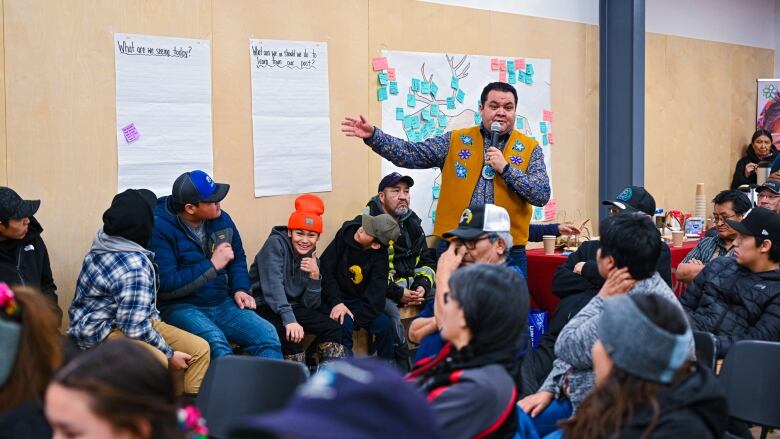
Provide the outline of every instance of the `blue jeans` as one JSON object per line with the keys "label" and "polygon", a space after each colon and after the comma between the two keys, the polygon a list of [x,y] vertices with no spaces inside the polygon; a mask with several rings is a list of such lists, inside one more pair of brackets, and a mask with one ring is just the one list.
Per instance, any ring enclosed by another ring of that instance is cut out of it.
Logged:
{"label": "blue jeans", "polygon": [[[386,314],[380,313],[370,324],[368,329],[375,339],[374,345],[378,358],[394,361],[395,357],[394,352],[394,346],[395,336],[394,327],[390,319]],[[354,344],[352,337],[355,327],[354,320],[346,314],[342,325],[343,337],[343,345],[351,352]],[[344,303],[354,315],[358,315],[361,311],[363,304],[359,299],[358,301],[345,301]]]}
{"label": "blue jeans", "polygon": [[507,265],[519,267],[523,273],[525,279],[528,279],[527,257],[526,252],[525,246],[517,246],[517,245],[510,248],[507,258]]}
{"label": "blue jeans", "polygon": [[228,339],[244,348],[247,353],[253,356],[282,359],[281,345],[276,331],[273,325],[260,317],[252,310],[239,308],[231,297],[227,297],[223,302],[215,306],[207,307],[188,304],[175,304],[162,307],[161,312],[163,320],[168,323],[203,338],[209,343],[212,359],[234,354]]}
{"label": "blue jeans", "polygon": [[573,412],[573,408],[571,402],[566,398],[559,399],[554,399],[547,408],[533,419],[533,423],[539,436],[543,438],[544,437],[558,429],[556,425],[557,421],[569,418]]}

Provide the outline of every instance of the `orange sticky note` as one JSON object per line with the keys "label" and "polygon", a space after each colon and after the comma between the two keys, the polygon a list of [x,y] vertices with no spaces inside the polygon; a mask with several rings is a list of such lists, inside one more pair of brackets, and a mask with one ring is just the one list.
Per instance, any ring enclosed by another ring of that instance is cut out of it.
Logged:
{"label": "orange sticky note", "polygon": [[543,110],[543,120],[545,121],[552,122],[553,120],[553,112],[550,110]]}
{"label": "orange sticky note", "polygon": [[492,58],[491,61],[491,70],[495,71],[499,69],[499,62],[497,58]]}
{"label": "orange sticky note", "polygon": [[504,70],[503,70],[499,72],[499,81],[502,82],[507,82],[507,72]]}
{"label": "orange sticky note", "polygon": [[550,132],[547,134],[548,140],[548,141],[550,144],[554,144],[555,142],[555,140],[554,133]]}
{"label": "orange sticky note", "polygon": [[500,60],[499,63],[499,70],[503,72],[507,71],[506,70],[506,61],[504,60]]}
{"label": "orange sticky note", "polygon": [[376,57],[371,60],[373,61],[372,62],[373,70],[376,71],[384,70],[388,68],[388,62],[386,57]]}
{"label": "orange sticky note", "polygon": [[525,59],[521,58],[517,58],[519,59],[515,59],[515,69],[519,71],[525,71],[526,69],[526,64]]}
{"label": "orange sticky note", "polygon": [[396,69],[394,68],[388,68],[388,79],[391,81],[396,81]]}

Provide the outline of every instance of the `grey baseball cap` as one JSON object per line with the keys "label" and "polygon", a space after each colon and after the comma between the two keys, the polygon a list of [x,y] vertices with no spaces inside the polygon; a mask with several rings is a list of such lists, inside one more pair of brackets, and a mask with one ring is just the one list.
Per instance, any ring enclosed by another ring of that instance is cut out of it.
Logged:
{"label": "grey baseball cap", "polygon": [[376,216],[372,216],[367,214],[362,214],[362,225],[367,234],[374,237],[384,245],[389,245],[389,242],[397,240],[400,235],[400,229],[398,224],[389,214],[381,214]]}

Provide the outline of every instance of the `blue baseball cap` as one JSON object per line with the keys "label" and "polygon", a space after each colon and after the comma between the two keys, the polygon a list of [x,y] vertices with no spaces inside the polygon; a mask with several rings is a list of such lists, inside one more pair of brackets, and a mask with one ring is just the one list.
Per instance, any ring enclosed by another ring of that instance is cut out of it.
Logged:
{"label": "blue baseball cap", "polygon": [[178,177],[173,184],[172,193],[173,200],[182,204],[195,204],[201,202],[219,202],[225,198],[230,188],[229,184],[217,183],[205,172],[200,170],[194,170],[183,174]]}

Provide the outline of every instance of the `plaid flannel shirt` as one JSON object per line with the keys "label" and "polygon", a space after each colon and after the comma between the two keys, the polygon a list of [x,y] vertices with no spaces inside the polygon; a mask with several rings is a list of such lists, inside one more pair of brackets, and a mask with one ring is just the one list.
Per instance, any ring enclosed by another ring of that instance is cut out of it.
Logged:
{"label": "plaid flannel shirt", "polygon": [[118,328],[129,338],[145,342],[157,348],[170,358],[173,354],[173,350],[152,326],[152,321],[160,318],[155,305],[156,296],[154,267],[148,257],[139,252],[90,252],[85,257],[76,287],[76,294],[69,310],[70,322],[68,332],[81,349],[88,349],[102,342],[114,328]]}

